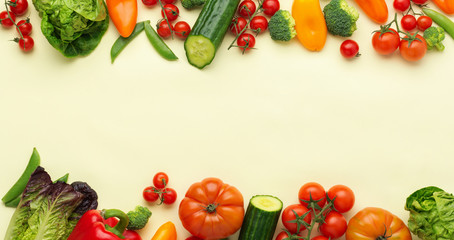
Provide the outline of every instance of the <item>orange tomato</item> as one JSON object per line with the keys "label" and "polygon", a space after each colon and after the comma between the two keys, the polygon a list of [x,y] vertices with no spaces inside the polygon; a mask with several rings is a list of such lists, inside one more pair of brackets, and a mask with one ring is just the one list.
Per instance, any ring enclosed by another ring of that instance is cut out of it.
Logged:
{"label": "orange tomato", "polygon": [[167,222],[158,228],[157,232],[154,235],[151,240],[176,240],[177,238],[177,234],[175,226],[171,221]]}
{"label": "orange tomato", "polygon": [[391,213],[385,210],[380,208],[369,207],[362,210],[350,219],[346,233],[346,240],[374,240],[378,239],[397,240],[410,240],[412,239],[410,231],[403,221]]}
{"label": "orange tomato", "polygon": [[129,37],[133,31],[135,27],[137,20],[138,9],[137,4],[137,0],[106,0],[106,4],[108,9],[109,14],[116,28],[122,37]]}
{"label": "orange tomato", "polygon": [[368,17],[377,23],[381,24],[385,24],[387,22],[388,18],[388,8],[386,3],[385,0],[355,0],[356,2],[365,13]]}
{"label": "orange tomato", "polygon": [[438,6],[437,7],[441,9],[444,13],[449,14],[454,14],[454,0],[433,0],[434,4]]}
{"label": "orange tomato", "polygon": [[304,47],[311,51],[321,51],[325,44],[327,36],[327,29],[325,19],[318,0],[294,0],[292,8],[292,16],[295,20],[295,28],[297,35],[298,40],[302,43]]}
{"label": "orange tomato", "polygon": [[224,183],[219,178],[207,178],[199,182],[192,184],[186,193],[185,197],[181,202],[179,208],[179,217],[184,227],[193,235],[200,238],[208,240],[220,239],[225,238],[233,234],[241,228],[244,215],[244,204],[243,197],[237,188]]}

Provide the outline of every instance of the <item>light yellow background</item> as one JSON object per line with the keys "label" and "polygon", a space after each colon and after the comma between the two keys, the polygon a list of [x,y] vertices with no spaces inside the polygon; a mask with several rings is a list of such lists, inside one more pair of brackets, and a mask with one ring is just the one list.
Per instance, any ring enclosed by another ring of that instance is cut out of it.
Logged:
{"label": "light yellow background", "polygon": [[[408,214],[403,208],[407,196],[421,187],[435,185],[454,193],[453,175],[454,139],[454,82],[453,73],[454,41],[448,35],[445,41],[446,49],[443,53],[431,52],[418,63],[406,63],[397,53],[388,57],[377,56],[370,43],[371,32],[379,28],[361,12],[357,30],[352,38],[359,43],[362,57],[351,60],[344,60],[338,51],[343,38],[329,36],[323,52],[315,53],[306,51],[296,39],[286,44],[272,42],[267,33],[257,39],[257,49],[242,56],[238,49],[226,50],[234,36],[227,35],[212,64],[201,71],[189,65],[186,60],[181,39],[166,41],[180,59],[175,62],[168,62],[157,55],[144,34],[137,37],[111,65],[109,56],[110,48],[118,35],[112,24],[98,48],[88,58],[66,59],[49,45],[39,30],[39,19],[33,7],[30,13],[34,27],[35,48],[31,54],[24,54],[10,41],[15,35],[14,30],[0,29],[0,160],[0,194],[4,194],[22,172],[34,147],[41,153],[42,164],[54,179],[70,172],[70,181],[87,181],[99,193],[99,208],[119,208],[127,211],[144,202],[141,195],[142,189],[151,184],[154,173],[164,171],[170,175],[170,184],[179,194],[176,204],[169,207],[148,205],[153,213],[150,223],[140,233],[144,239],[149,239],[160,225],[169,220],[176,224],[180,240],[188,237],[178,218],[178,205],[189,185],[211,175],[237,187],[243,193],[246,205],[252,195],[271,194],[281,198],[286,206],[297,202],[298,188],[308,181],[317,181],[327,189],[336,184],[346,184],[354,190],[358,201],[348,217],[367,206],[383,207],[407,221]],[[146,9],[139,1],[139,20],[157,21],[160,17],[159,8]],[[4,233],[14,209],[0,206],[0,235]],[[193,24],[199,11],[188,11],[181,8],[181,19]],[[281,0],[282,9],[291,9],[291,0]],[[388,1],[391,19],[393,13],[392,2]]]}

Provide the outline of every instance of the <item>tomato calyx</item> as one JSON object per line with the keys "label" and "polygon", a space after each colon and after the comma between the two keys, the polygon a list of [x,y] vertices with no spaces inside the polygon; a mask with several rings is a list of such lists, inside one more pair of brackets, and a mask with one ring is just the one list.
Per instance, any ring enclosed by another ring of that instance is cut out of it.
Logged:
{"label": "tomato calyx", "polygon": [[392,235],[392,234],[391,232],[388,236],[387,233],[388,230],[385,225],[385,230],[383,234],[383,235],[377,237],[376,240],[385,240],[389,239]]}
{"label": "tomato calyx", "polygon": [[413,34],[403,32],[405,33],[402,34],[405,34],[405,37],[402,38],[402,40],[408,41],[408,47],[410,47],[413,42],[413,41],[417,41],[422,42],[422,40],[418,38],[417,39],[418,34],[418,30],[417,32]]}
{"label": "tomato calyx", "polygon": [[206,211],[209,213],[216,213],[216,210],[219,205],[218,203],[212,203],[208,204],[205,208],[205,212]]}

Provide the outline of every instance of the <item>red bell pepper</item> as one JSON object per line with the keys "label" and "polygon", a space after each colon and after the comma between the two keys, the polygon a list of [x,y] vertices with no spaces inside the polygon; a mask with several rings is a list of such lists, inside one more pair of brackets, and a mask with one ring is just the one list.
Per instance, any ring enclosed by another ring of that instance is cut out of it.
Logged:
{"label": "red bell pepper", "polygon": [[[141,236],[136,232],[132,230],[128,230],[128,229],[123,232],[123,236],[127,239],[132,240],[142,240]],[[116,218],[112,217],[105,220],[105,223],[111,227],[117,226],[115,225],[120,221]]]}
{"label": "red bell pepper", "polygon": [[[70,235],[67,240],[130,240],[130,239],[124,237],[122,233],[124,232],[129,222],[128,216],[123,212],[119,210],[115,209],[110,209],[101,211],[97,210],[90,210],[86,212],[78,222]],[[105,223],[106,219],[110,218],[115,217],[119,219],[119,222],[113,227],[111,227]]]}

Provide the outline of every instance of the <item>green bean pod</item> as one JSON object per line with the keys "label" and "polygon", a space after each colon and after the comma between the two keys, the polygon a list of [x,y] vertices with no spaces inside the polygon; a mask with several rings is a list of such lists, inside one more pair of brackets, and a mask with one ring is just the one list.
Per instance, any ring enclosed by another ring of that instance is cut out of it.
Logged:
{"label": "green bean pod", "polygon": [[446,33],[448,33],[454,40],[454,22],[442,13],[436,11],[429,8],[423,8],[422,11],[434,21],[432,22],[434,22],[444,29]]}
{"label": "green bean pod", "polygon": [[168,46],[157,33],[152,27],[149,21],[148,21],[144,23],[145,27],[145,32],[150,42],[157,52],[164,58],[168,60],[177,60],[178,58]]}
{"label": "green bean pod", "polygon": [[113,63],[118,56],[127,45],[138,35],[144,30],[144,22],[141,22],[137,23],[133,31],[129,37],[125,38],[120,36],[115,42],[112,47],[111,50],[111,62]]}

